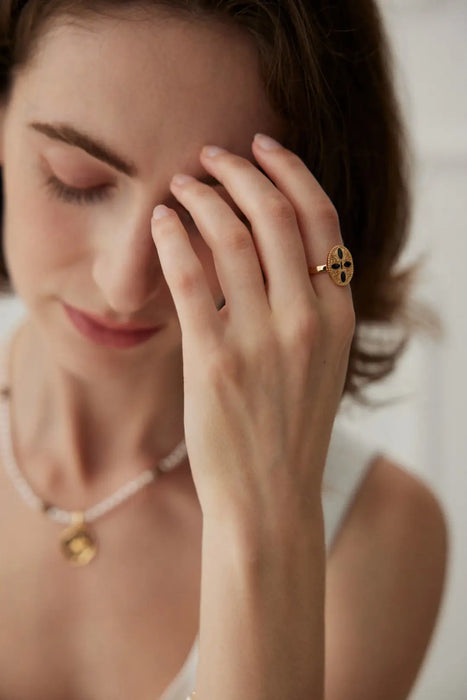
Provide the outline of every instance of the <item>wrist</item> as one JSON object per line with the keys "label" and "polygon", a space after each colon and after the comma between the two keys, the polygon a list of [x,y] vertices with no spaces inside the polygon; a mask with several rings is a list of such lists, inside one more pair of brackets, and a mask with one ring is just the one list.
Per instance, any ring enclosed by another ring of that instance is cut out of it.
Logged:
{"label": "wrist", "polygon": [[218,533],[219,537],[232,537],[240,543],[248,544],[252,542],[261,542],[272,537],[275,541],[283,537],[294,536],[297,532],[320,533],[324,519],[321,494],[311,496],[305,499],[301,496],[292,498],[286,494],[282,493],[278,495],[268,495],[267,499],[251,499],[247,502],[238,500],[223,504],[218,503],[216,509],[203,510],[203,532]]}
{"label": "wrist", "polygon": [[273,564],[292,566],[305,554],[313,550],[319,553],[325,546],[324,518],[321,499],[313,509],[309,509],[306,516],[285,510],[278,512],[271,510],[265,514],[258,508],[253,514],[251,510],[230,508],[223,518],[203,517],[203,551],[207,561],[228,564],[238,567],[243,571]]}

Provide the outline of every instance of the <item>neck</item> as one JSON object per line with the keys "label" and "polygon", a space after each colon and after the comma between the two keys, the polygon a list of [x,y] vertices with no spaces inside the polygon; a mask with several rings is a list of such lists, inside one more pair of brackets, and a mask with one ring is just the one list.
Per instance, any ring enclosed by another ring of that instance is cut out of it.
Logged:
{"label": "neck", "polygon": [[[10,362],[12,393],[11,407],[17,455],[20,469],[31,484],[42,484],[45,497],[54,498],[50,490],[57,487],[56,494],[80,494],[89,496],[93,492],[106,495],[146,469],[153,467],[164,457],[171,453],[184,437],[183,422],[183,379],[181,349],[177,348],[164,355],[143,356],[138,360],[127,355],[124,359],[104,348],[106,355],[100,349],[77,344],[71,349],[63,339],[44,336],[32,320],[28,320],[17,333],[12,346]],[[174,475],[187,465],[186,459],[174,471]]]}

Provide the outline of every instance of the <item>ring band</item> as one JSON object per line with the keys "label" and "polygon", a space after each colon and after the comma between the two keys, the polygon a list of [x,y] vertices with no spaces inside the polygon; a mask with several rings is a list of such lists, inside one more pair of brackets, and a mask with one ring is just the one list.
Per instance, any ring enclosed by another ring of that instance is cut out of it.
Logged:
{"label": "ring band", "polygon": [[354,273],[354,267],[352,255],[346,247],[342,245],[337,245],[329,250],[326,264],[322,265],[309,267],[308,270],[310,275],[317,274],[326,270],[335,284],[339,286],[347,286],[350,282]]}

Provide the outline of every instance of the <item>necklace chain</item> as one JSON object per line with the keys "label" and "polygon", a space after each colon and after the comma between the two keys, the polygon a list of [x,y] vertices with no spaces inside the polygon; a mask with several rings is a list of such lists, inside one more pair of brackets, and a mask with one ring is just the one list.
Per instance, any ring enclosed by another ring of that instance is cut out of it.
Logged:
{"label": "necklace chain", "polygon": [[6,471],[18,493],[29,506],[44,513],[54,521],[64,524],[70,524],[76,521],[76,512],[81,512],[85,522],[91,522],[112,510],[125,501],[144,487],[157,479],[161,473],[170,471],[180,464],[187,454],[185,440],[181,441],[173,451],[153,468],[148,469],[125,484],[112,494],[93,506],[83,511],[67,511],[47,503],[35,493],[21,473],[16,462],[12,442],[10,402],[12,393],[9,378],[8,366],[12,344],[16,333],[17,325],[0,351],[0,457]]}

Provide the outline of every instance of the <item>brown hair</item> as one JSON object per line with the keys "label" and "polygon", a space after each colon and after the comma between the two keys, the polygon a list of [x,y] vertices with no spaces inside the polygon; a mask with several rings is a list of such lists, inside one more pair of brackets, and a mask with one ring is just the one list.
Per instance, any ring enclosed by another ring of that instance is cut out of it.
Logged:
{"label": "brown hair", "polygon": [[[344,242],[354,256],[355,272],[351,285],[356,316],[356,322],[344,392],[363,404],[375,405],[362,395],[363,386],[387,376],[392,372],[415,330],[437,335],[441,328],[438,316],[431,309],[413,301],[411,293],[423,262],[419,262],[403,270],[396,270],[396,265],[407,241],[411,217],[411,157],[407,132],[395,91],[391,48],[375,0],[179,0],[133,0],[130,8],[125,0],[2,0],[0,11],[0,102],[7,103],[16,72],[29,64],[47,30],[57,18],[79,18],[85,16],[105,16],[111,10],[129,12],[155,9],[199,21],[215,19],[234,23],[252,36],[258,49],[263,79],[271,104],[288,125],[288,137],[284,144],[300,156],[328,194],[338,213]],[[13,291],[10,286],[0,240],[0,279],[8,291]],[[4,200],[0,199],[0,216]]]}

